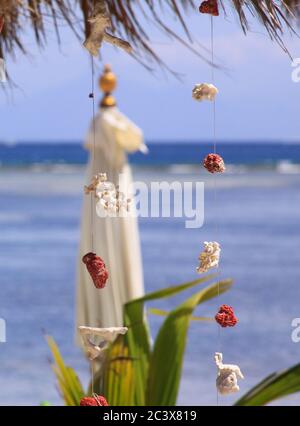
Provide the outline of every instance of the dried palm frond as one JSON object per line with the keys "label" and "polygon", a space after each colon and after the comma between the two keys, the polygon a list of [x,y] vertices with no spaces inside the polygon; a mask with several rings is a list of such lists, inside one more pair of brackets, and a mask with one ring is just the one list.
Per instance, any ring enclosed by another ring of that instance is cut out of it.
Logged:
{"label": "dried palm frond", "polygon": [[[191,37],[187,23],[183,16],[190,10],[197,14],[200,1],[190,0],[105,0],[111,17],[112,27],[111,31],[116,35],[129,41],[134,48],[134,54],[138,59],[155,61],[161,64],[161,60],[151,46],[150,36],[146,31],[143,24],[147,20],[170,37],[181,42],[200,56],[199,51],[194,49],[190,43]],[[46,41],[46,33],[45,24],[51,22],[59,40],[59,30],[60,24],[67,24],[77,35],[83,38],[82,31],[88,36],[90,31],[89,17],[92,13],[95,0],[0,0],[0,16],[5,15],[5,25],[0,38],[0,56],[15,55],[18,50],[26,54],[26,48],[23,36],[28,25],[34,30],[36,40],[39,45],[43,46]],[[242,29],[246,32],[250,29],[248,19],[251,14],[263,24],[272,39],[274,39],[285,49],[281,36],[286,28],[293,31],[294,19],[300,16],[300,0],[220,0],[225,12],[231,5],[238,14]],[[175,18],[179,21],[187,36],[186,40],[179,36],[177,32],[168,25]]]}
{"label": "dried palm frond", "polygon": [[276,0],[278,1],[270,0],[231,0],[239,18],[242,28],[245,33],[249,30],[249,24],[246,12],[248,12],[260,22],[266,29],[270,37],[277,42],[282,47],[284,51],[288,52],[282,40],[282,36],[285,28],[295,32],[293,24],[296,19],[300,17],[300,0]]}

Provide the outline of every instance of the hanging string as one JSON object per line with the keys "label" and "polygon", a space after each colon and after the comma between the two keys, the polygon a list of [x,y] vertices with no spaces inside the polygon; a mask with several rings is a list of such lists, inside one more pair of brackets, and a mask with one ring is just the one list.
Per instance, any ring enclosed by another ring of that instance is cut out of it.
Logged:
{"label": "hanging string", "polygon": [[94,362],[92,359],[91,364],[91,394],[94,395]]}
{"label": "hanging string", "polygon": [[[94,80],[95,76],[94,67],[94,59],[91,54],[91,91],[88,97],[92,99],[92,131],[93,135],[92,158],[92,173],[96,172],[95,171],[95,155],[96,137],[95,114],[95,107],[94,84]],[[91,251],[94,252],[94,216],[95,206],[94,204],[95,198],[92,190],[90,195],[91,199],[91,203],[90,210],[91,208],[90,227]],[[91,377],[91,394],[94,395],[94,364],[93,359],[90,363]]]}
{"label": "hanging string", "polygon": [[[210,17],[211,21],[211,76],[213,86],[215,81],[215,72],[214,68],[215,64],[214,55],[215,57],[214,46],[214,17],[212,16]],[[213,153],[216,154],[217,152],[217,147],[216,124],[216,101],[217,100],[213,99],[213,118],[212,122],[213,146]],[[218,212],[217,197],[217,186],[216,177],[213,173],[213,181],[214,201],[215,211]],[[221,328],[217,323],[218,341],[218,350],[220,353],[222,352],[221,347]],[[217,236],[219,234],[217,221],[216,219],[215,231]],[[217,293],[219,298],[220,295],[220,285],[218,280]],[[218,407],[219,405],[219,394],[217,388],[216,397]]]}
{"label": "hanging string", "polygon": [[[92,173],[96,172],[95,171],[95,156],[96,138],[96,134],[95,111],[95,97],[94,88],[95,74],[94,59],[92,55],[91,56],[91,91],[89,95],[92,101],[92,130],[93,136],[92,159]],[[91,217],[90,221],[91,245],[91,251],[94,252],[94,220],[95,204],[94,206],[95,198],[93,193],[92,191],[90,195],[91,199]]]}
{"label": "hanging string", "polygon": [[[94,59],[93,55],[90,55],[91,59],[91,91],[89,97],[92,101],[92,131],[93,135],[92,158],[92,173],[95,173],[95,160],[96,138],[96,133],[95,110],[95,66]],[[91,207],[90,205],[91,211],[90,226],[91,244],[91,251],[94,252],[94,234],[95,212],[95,199],[93,190],[90,195],[91,199]],[[91,371],[91,394],[94,395],[94,361],[92,360],[90,365]],[[92,7],[95,8],[95,0]]]}
{"label": "hanging string", "polygon": [[[214,17],[212,16],[210,17],[211,21],[211,76],[212,84],[216,83],[215,82],[215,72],[214,68],[215,64],[214,55]],[[213,111],[212,118],[212,124],[213,144],[213,151],[215,155],[217,151],[217,147],[216,124],[216,99],[214,98],[212,103],[213,107],[212,106]],[[217,188],[216,175],[214,172],[213,176],[214,198],[214,203],[215,209],[217,212]],[[216,238],[219,233],[218,225],[216,220],[215,228]],[[220,289],[218,284],[218,297],[220,293]]]}
{"label": "hanging string", "polygon": [[[214,63],[214,18],[215,17],[211,16],[211,74],[212,84],[216,83],[215,82]],[[216,153],[217,144],[216,135],[216,101],[214,97],[213,102],[213,151],[215,155]]]}

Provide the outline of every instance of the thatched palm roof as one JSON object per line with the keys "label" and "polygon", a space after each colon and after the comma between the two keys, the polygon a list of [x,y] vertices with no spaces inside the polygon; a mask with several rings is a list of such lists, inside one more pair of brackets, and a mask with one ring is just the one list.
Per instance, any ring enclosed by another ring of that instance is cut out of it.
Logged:
{"label": "thatched palm roof", "polygon": [[[34,31],[37,44],[44,46],[47,36],[44,23],[51,21],[59,40],[59,28],[61,24],[66,24],[71,27],[78,36],[83,38],[83,32],[88,35],[89,29],[88,18],[93,8],[94,0],[0,0],[0,16],[5,15],[5,25],[0,38],[0,56],[4,57],[9,55],[13,55],[19,50],[26,54],[23,36],[27,26],[31,26]],[[191,46],[188,40],[184,40],[168,25],[175,16],[179,20],[187,36],[190,37],[186,12],[198,13],[199,0],[105,0],[111,16],[113,33],[128,40],[134,48],[136,57],[153,60],[162,63],[151,46],[151,37],[146,32],[137,16],[142,16],[150,21],[161,30],[173,38],[179,39],[188,46]],[[281,38],[284,31],[288,29],[292,30],[295,18],[300,15],[300,0],[219,0],[220,6],[226,13],[232,7],[238,14],[242,29],[246,32],[249,30],[248,19],[250,13],[265,27],[271,38],[277,41],[284,47]]]}

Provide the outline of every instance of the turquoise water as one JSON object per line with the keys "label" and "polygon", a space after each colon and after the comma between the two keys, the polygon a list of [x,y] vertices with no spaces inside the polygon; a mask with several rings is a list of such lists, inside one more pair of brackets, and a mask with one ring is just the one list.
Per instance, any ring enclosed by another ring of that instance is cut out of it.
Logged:
{"label": "turquoise water", "polygon": [[[146,288],[149,291],[196,278],[195,269],[203,241],[217,238],[223,246],[220,277],[234,277],[235,285],[229,293],[198,308],[197,315],[213,316],[221,303],[233,305],[240,322],[236,328],[221,331],[221,346],[226,362],[239,364],[245,376],[240,395],[268,374],[300,362],[300,345],[291,341],[291,320],[300,316],[299,290],[300,230],[299,214],[300,206],[300,174],[288,165],[275,170],[233,168],[218,181],[217,205],[214,200],[212,179],[195,168],[181,167],[134,169],[136,179],[148,182],[155,180],[200,180],[205,182],[205,223],[203,228],[196,230],[185,229],[183,219],[140,219]],[[44,331],[55,337],[67,362],[76,368],[85,385],[88,377],[88,368],[79,350],[73,344],[73,333],[76,253],[78,244],[84,170],[83,166],[37,166],[29,168],[0,168],[0,317],[5,319],[7,324],[7,343],[0,344],[0,404],[36,405],[44,399],[59,405],[60,400],[49,364],[49,352],[43,336]],[[193,322],[190,329],[179,404],[216,404],[214,352],[220,349],[216,325]],[[169,310],[182,300],[184,295],[150,305]],[[155,335],[161,322],[161,318],[151,317],[152,330]],[[232,404],[238,396],[219,399],[222,405]],[[284,400],[286,404],[299,403],[299,396]]]}

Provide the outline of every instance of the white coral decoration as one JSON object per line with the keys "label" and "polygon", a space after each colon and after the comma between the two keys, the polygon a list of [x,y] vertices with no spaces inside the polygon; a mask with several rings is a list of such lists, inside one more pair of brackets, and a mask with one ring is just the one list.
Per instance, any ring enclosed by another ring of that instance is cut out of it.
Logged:
{"label": "white coral decoration", "polygon": [[[99,328],[83,326],[79,326],[78,329],[83,341],[84,346],[86,350],[88,358],[91,360],[93,360],[100,356],[109,343],[113,341],[119,334],[123,335],[127,333],[128,329],[127,327],[119,327]],[[100,337],[100,343],[97,345],[91,342],[90,336],[96,336]]]}
{"label": "white coral decoration", "polygon": [[99,184],[96,189],[96,195],[98,199],[96,208],[97,214],[101,217],[103,216],[103,212],[107,212],[110,215],[114,215],[118,213],[128,212],[130,209],[131,199],[126,197],[124,193],[120,191],[118,186],[115,187],[114,184],[108,181],[106,181]]}
{"label": "white coral decoration", "polygon": [[214,267],[218,267],[220,258],[220,253],[221,251],[219,243],[215,242],[204,242],[204,249],[200,254],[198,260],[199,258],[199,265],[197,268],[197,272],[199,273],[203,273]]}
{"label": "white coral decoration", "polygon": [[84,187],[84,190],[86,194],[92,193],[93,191],[96,197],[96,190],[98,185],[102,183],[107,181],[107,177],[106,173],[99,173],[95,175],[94,175],[90,184],[89,185]]}
{"label": "white coral decoration", "polygon": [[106,211],[110,215],[114,215],[121,212],[128,212],[130,208],[131,202],[131,198],[126,198],[124,193],[120,192],[118,186],[116,186],[107,180],[107,176],[106,173],[99,173],[93,177],[90,185],[84,187],[86,194],[93,193],[95,197],[98,201],[96,207],[97,213],[101,218]]}
{"label": "white coral decoration", "polygon": [[200,101],[206,100],[213,101],[218,93],[218,89],[212,84],[207,83],[204,83],[200,84],[196,84],[192,92],[192,95],[195,100]]}
{"label": "white coral decoration", "polygon": [[215,355],[215,362],[218,369],[218,374],[216,382],[217,389],[220,394],[225,395],[237,392],[239,391],[238,378],[245,379],[240,369],[237,365],[227,365],[222,363],[223,357],[222,353],[217,352]]}

